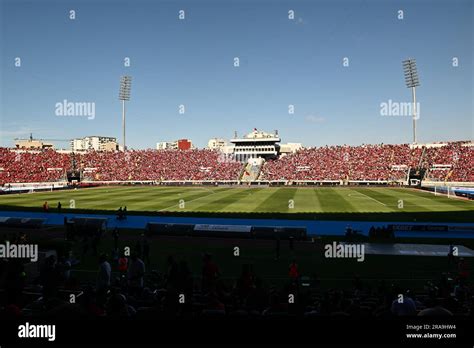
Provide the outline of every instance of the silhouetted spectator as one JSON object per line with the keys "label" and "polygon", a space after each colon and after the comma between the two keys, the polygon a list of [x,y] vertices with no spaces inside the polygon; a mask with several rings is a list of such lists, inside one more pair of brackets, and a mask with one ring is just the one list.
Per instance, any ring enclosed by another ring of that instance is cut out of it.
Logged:
{"label": "silhouetted spectator", "polygon": [[275,259],[278,260],[279,260],[280,256],[280,238],[278,234],[277,233],[275,240]]}
{"label": "silhouetted spectator", "polygon": [[117,227],[113,229],[112,235],[114,242],[114,249],[118,249],[119,233],[119,231]]}
{"label": "silhouetted spectator", "polygon": [[99,267],[97,277],[97,291],[100,292],[106,292],[110,286],[111,282],[111,267],[108,261],[107,262],[107,257],[105,254],[101,254],[99,258]]}
{"label": "silhouetted spectator", "polygon": [[133,253],[131,257],[131,261],[128,267],[128,280],[129,290],[130,294],[139,295],[142,290],[144,285],[145,265],[141,259],[134,253]]}
{"label": "silhouetted spectator", "polygon": [[215,289],[216,283],[219,276],[219,269],[217,265],[213,261],[211,255],[206,253],[203,257],[202,278],[202,291],[205,292]]}

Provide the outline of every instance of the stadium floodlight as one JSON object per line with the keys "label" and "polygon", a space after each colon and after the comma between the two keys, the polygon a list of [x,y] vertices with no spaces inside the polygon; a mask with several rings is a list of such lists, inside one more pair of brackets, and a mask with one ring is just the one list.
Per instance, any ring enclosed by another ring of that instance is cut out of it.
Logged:
{"label": "stadium floodlight", "polygon": [[119,98],[122,102],[122,117],[123,139],[123,151],[127,150],[126,149],[125,124],[125,101],[129,101],[130,99],[131,81],[131,76],[122,76],[121,78],[120,85]]}
{"label": "stadium floodlight", "polygon": [[405,82],[407,87],[412,89],[413,109],[413,143],[417,143],[416,126],[417,113],[416,96],[416,87],[420,86],[420,84],[415,59],[410,58],[403,61],[403,66],[405,78]]}

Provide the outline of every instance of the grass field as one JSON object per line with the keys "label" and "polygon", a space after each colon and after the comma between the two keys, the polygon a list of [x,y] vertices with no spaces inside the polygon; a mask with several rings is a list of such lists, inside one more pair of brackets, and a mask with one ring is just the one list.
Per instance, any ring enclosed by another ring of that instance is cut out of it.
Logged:
{"label": "grass field", "polygon": [[[74,211],[113,212],[125,204],[130,214],[201,214],[224,216],[228,214],[240,214],[247,217],[290,217],[305,218],[397,220],[406,221],[416,217],[417,221],[451,221],[474,222],[474,202],[442,196],[436,196],[431,193],[404,188],[360,187],[276,188],[258,187],[192,187],[120,186],[0,196],[0,210],[42,210],[43,202],[48,201],[53,212],[58,201],[62,202],[63,210],[68,210],[71,199],[75,204]],[[304,275],[311,277],[316,274],[321,280],[321,287],[350,287],[353,276],[357,273],[364,281],[374,285],[381,279],[393,280],[400,284],[421,290],[427,280],[438,277],[440,272],[448,270],[446,258],[437,257],[367,255],[366,261],[359,263],[353,260],[323,258],[322,245],[327,241],[296,243],[296,253],[291,252],[283,242],[281,260],[274,260],[274,245],[273,241],[216,239],[183,237],[179,238],[156,237],[151,240],[151,264],[149,269],[165,270],[167,255],[175,255],[177,259],[184,259],[188,261],[195,275],[200,274],[202,252],[211,252],[222,269],[223,277],[230,281],[239,275],[242,264],[253,264],[256,272],[270,283],[278,283],[287,279],[288,264],[295,256]],[[46,243],[67,244],[78,257],[81,253],[81,242],[69,244],[63,240],[64,232],[57,231],[56,236],[31,234],[44,248]],[[93,281],[96,275],[97,257],[87,256],[75,272],[81,279]],[[120,247],[133,246],[140,235],[133,231],[122,230]],[[112,240],[109,233],[99,248],[99,252],[112,253]],[[237,244],[242,250],[237,261],[231,252]]]}
{"label": "grass field", "polygon": [[8,195],[0,196],[0,210],[41,209],[44,202],[48,202],[53,211],[59,200],[66,211],[73,202],[75,211],[114,211],[125,205],[130,213],[165,213],[169,212],[194,213],[199,212],[224,214],[229,213],[265,213],[282,214],[286,217],[293,214],[306,218],[312,214],[316,214],[320,217],[337,218],[348,214],[352,217],[385,216],[391,219],[400,220],[405,215],[409,220],[414,216],[435,220],[442,217],[448,221],[474,221],[474,202],[439,195],[407,188],[366,187],[272,188],[264,187],[240,188],[222,187],[171,187],[149,186],[123,186],[119,187],[105,187],[58,191]]}

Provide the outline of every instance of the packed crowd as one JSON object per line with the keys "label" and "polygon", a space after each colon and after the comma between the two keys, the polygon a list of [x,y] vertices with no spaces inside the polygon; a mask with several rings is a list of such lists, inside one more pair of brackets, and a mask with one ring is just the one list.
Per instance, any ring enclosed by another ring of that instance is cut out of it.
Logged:
{"label": "packed crowd", "polygon": [[[469,282],[469,272],[464,260],[447,254],[452,271],[441,274],[439,278],[427,283],[424,291],[414,293],[391,282],[382,280],[377,284],[369,283],[354,274],[351,285],[342,289],[326,288],[314,270],[300,270],[296,261],[292,261],[287,270],[288,278],[282,286],[270,285],[256,273],[251,265],[243,264],[240,276],[231,282],[223,281],[218,260],[209,254],[203,254],[201,274],[193,274],[186,261],[177,259],[170,254],[165,269],[151,271],[144,243],[138,242],[131,256],[118,255],[112,256],[94,254],[97,264],[96,282],[79,281],[74,275],[74,266],[78,261],[67,255],[50,256],[43,260],[39,274],[33,281],[35,288],[26,283],[26,266],[18,259],[0,259],[0,295],[0,318],[12,318],[52,316],[56,319],[105,317],[118,318],[155,319],[217,317],[263,318],[328,316],[337,317],[368,317],[389,318],[399,316],[451,315],[474,316],[474,288]],[[76,303],[70,303],[68,294],[82,292]],[[288,303],[288,293],[294,294],[294,303]],[[32,294],[37,293],[36,298],[25,300]],[[399,294],[404,294],[404,301],[400,303]]]}
{"label": "packed crowd", "polygon": [[342,146],[329,146],[304,149],[275,161],[267,162],[263,170],[263,178],[270,180],[387,180],[396,180],[406,177],[408,168],[416,166],[421,155],[421,149],[412,149],[407,145],[385,145]]}
{"label": "packed crowd", "polygon": [[[238,162],[223,160],[219,152],[211,150],[164,150],[133,150],[125,152],[97,152],[93,151],[83,154],[70,154],[57,152],[53,150],[16,152],[5,148],[0,148],[0,186],[9,183],[47,182],[65,180],[67,171],[71,171],[74,162],[77,169],[82,171],[84,179],[99,181],[153,180],[157,181],[170,180],[237,180],[242,172],[243,166]],[[265,163],[261,171],[260,179],[269,180],[359,180],[363,181],[394,180],[406,179],[409,168],[422,168],[427,169],[427,178],[436,180],[465,181],[474,182],[474,148],[458,142],[439,147],[425,148],[412,148],[408,145],[389,145],[331,146],[303,149],[295,153]]]}
{"label": "packed crowd", "polygon": [[159,151],[155,150],[144,150],[121,152],[90,152],[83,154],[64,154],[52,150],[15,152],[5,148],[0,148],[0,185],[7,183],[41,182],[65,180],[67,171],[71,171],[74,161],[77,169],[82,170],[84,179],[106,181],[115,180],[119,181],[134,180],[236,180],[242,166],[239,162],[222,161],[217,151],[205,150],[190,150],[186,151],[174,150]]}
{"label": "packed crowd", "polygon": [[473,169],[474,165],[474,148],[471,146],[466,146],[461,142],[454,142],[442,147],[426,149],[423,158],[423,167],[428,169],[427,178],[438,181],[448,180],[451,181],[470,182],[474,181],[474,173]]}
{"label": "packed crowd", "polygon": [[15,152],[5,148],[0,148],[0,185],[7,183],[21,183],[44,182],[64,180],[66,169],[71,167],[71,160],[69,154],[60,153],[53,150],[37,151],[31,151]]}
{"label": "packed crowd", "polygon": [[90,168],[89,179],[94,180],[108,181],[113,180],[167,180],[235,180],[237,177],[242,165],[237,162],[221,161],[218,151],[206,150],[199,150],[195,149],[186,151],[176,150],[156,151],[158,150],[143,150],[123,152],[90,152],[80,157],[80,168]]}
{"label": "packed crowd", "polygon": [[452,173],[449,178],[450,181],[463,182],[474,182],[474,148],[472,147],[465,148],[460,151],[457,159],[454,165],[454,169]]}
{"label": "packed crowd", "polygon": [[[273,180],[376,180],[395,180],[406,179],[409,169],[421,167],[427,170],[431,178],[448,178],[453,181],[474,181],[474,148],[470,146],[465,146],[461,143],[451,143],[445,146],[432,148],[412,148],[408,145],[383,145],[339,146],[329,146],[304,149],[276,160],[267,162],[262,169],[262,179]],[[435,164],[451,165],[449,169],[432,169]]]}

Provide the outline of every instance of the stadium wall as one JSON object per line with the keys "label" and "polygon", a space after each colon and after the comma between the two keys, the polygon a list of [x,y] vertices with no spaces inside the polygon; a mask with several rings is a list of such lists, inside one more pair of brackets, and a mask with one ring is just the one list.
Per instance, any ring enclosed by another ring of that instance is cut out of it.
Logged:
{"label": "stadium wall", "polygon": [[[370,180],[268,180],[257,180],[249,182],[245,182],[238,180],[179,180],[175,181],[169,180],[162,181],[150,180],[107,181],[99,181],[83,180],[75,186],[65,181],[61,182],[16,183],[9,183],[0,188],[0,193],[16,193],[34,191],[43,191],[67,189],[77,187],[105,186],[110,185],[148,185],[169,186],[220,186],[224,185],[239,186],[407,186],[406,181]],[[456,182],[434,181],[427,181],[423,180],[420,187],[444,187],[448,186],[457,187],[474,187],[474,182]]]}

